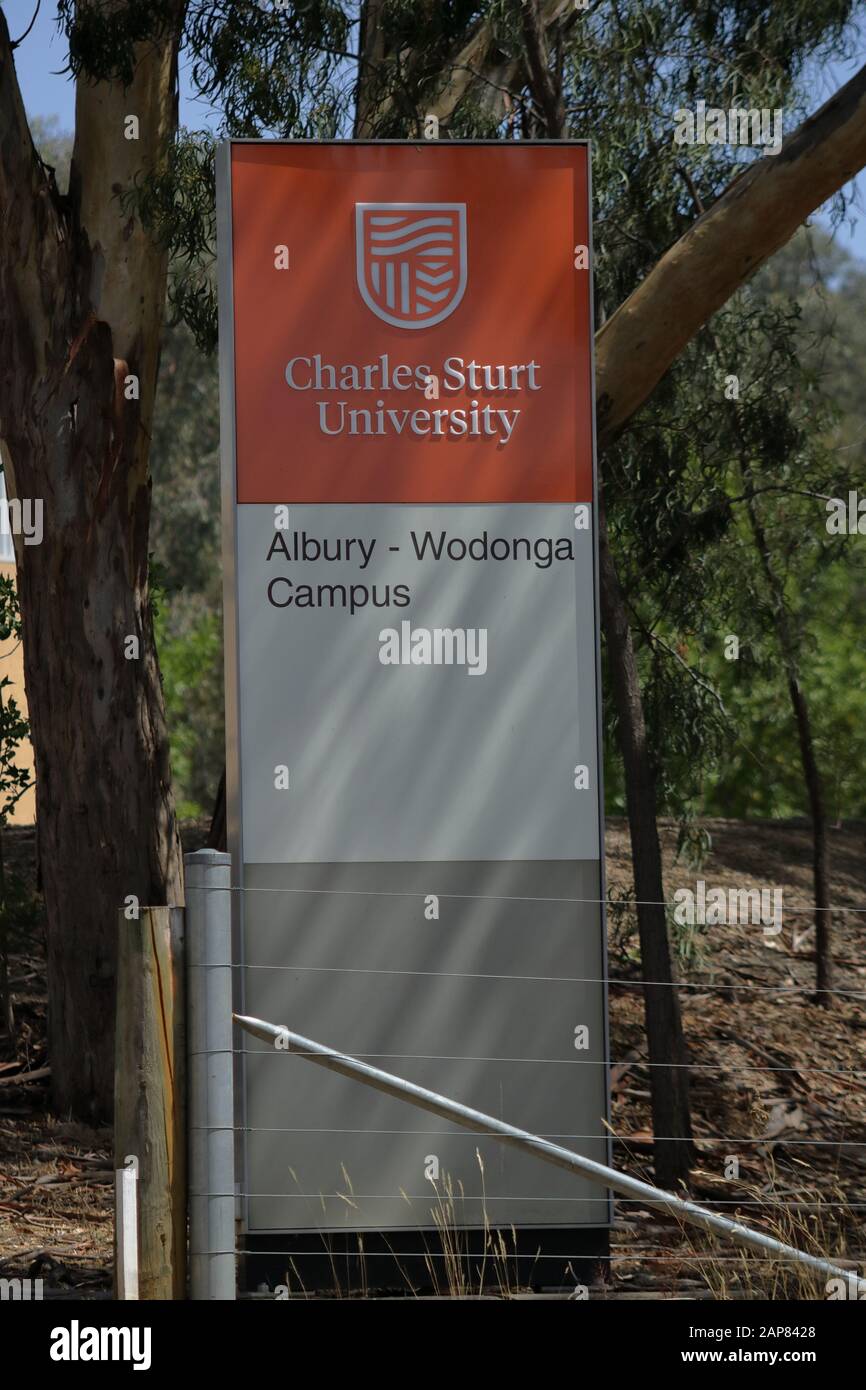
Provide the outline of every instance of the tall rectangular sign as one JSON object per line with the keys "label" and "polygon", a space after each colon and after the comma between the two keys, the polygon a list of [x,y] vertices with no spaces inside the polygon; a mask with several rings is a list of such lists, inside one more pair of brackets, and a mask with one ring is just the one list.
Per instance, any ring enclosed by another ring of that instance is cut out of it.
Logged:
{"label": "tall rectangular sign", "polygon": [[[585,144],[232,143],[221,148],[219,174],[221,358],[226,590],[229,839],[239,889],[242,1008],[532,1131],[555,1136],[604,1162],[607,1069],[594,479],[589,157]],[[244,1062],[246,1224],[250,1232],[425,1228],[450,1182],[457,1223],[541,1226],[607,1225],[607,1200],[601,1190],[343,1079],[255,1045]]]}

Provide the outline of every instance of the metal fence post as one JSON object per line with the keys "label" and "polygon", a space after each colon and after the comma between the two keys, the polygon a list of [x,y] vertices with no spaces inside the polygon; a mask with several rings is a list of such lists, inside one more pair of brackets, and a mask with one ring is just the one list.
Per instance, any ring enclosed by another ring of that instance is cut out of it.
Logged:
{"label": "metal fence post", "polygon": [[190,1199],[190,1293],[193,1300],[232,1300],[236,1298],[234,1162],[230,855],[206,849],[185,855],[188,982],[188,1036]]}

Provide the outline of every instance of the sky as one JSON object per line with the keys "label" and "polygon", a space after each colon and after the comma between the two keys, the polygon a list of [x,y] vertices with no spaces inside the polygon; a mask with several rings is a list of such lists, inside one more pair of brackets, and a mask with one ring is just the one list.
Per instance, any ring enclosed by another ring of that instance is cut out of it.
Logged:
{"label": "sky", "polygon": [[[62,71],[66,56],[64,40],[56,28],[56,4],[49,0],[41,0],[33,28],[15,54],[16,68],[28,116],[57,117],[59,130],[72,132],[74,123],[74,95],[72,83]],[[817,109],[866,62],[866,36],[860,36],[857,55],[849,62],[814,66],[809,76],[808,85],[813,94],[813,109]],[[856,206],[849,207],[847,220],[837,231],[837,239],[842,247],[866,262],[866,173],[847,191],[855,193]],[[202,101],[193,97],[188,76],[181,61],[180,123],[196,129],[216,123],[214,115]],[[12,38],[16,39],[28,28],[37,7],[37,0],[2,0]],[[817,220],[829,226],[826,216],[819,213]]]}

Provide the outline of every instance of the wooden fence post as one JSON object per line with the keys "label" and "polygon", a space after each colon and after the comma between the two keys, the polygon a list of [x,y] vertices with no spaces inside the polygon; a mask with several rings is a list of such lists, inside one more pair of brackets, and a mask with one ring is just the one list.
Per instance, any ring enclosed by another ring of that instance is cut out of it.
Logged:
{"label": "wooden fence post", "polygon": [[166,907],[140,907],[138,920],[128,920],[121,911],[118,943],[115,1060],[115,1169],[122,1169],[127,1155],[138,1158],[139,1296],[142,1300],[186,1298],[186,1158],[183,909]]}

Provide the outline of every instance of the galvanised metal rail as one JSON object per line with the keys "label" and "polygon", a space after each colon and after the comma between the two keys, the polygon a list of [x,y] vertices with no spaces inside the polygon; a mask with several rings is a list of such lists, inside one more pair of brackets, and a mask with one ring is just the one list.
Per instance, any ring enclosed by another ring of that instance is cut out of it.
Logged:
{"label": "galvanised metal rail", "polygon": [[727,1238],[744,1247],[780,1255],[826,1277],[856,1280],[856,1274],[824,1259],[809,1254],[768,1235],[551,1142],[288,1030],[284,1027],[247,1016],[233,1015],[235,1022],[248,1033],[288,1053],[294,1053],[328,1069],[471,1130],[498,1138],[502,1142],[558,1167],[577,1174],[629,1198],[635,1198],[682,1221]]}

